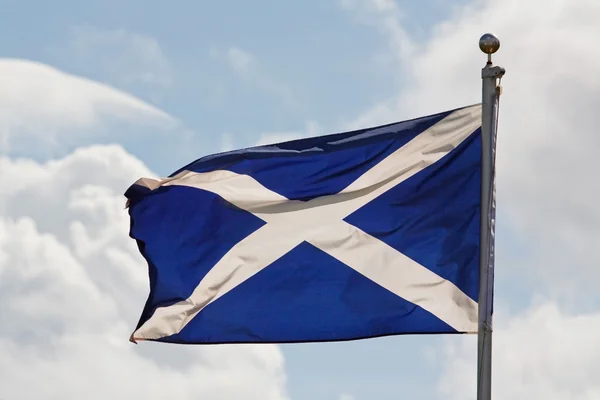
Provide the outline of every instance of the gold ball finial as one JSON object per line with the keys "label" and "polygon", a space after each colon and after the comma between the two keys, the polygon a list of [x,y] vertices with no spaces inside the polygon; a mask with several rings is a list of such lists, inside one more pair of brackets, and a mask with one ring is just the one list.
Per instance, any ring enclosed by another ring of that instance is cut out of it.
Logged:
{"label": "gold ball finial", "polygon": [[500,46],[500,42],[498,38],[494,35],[490,33],[485,33],[487,34],[482,35],[479,41],[479,47],[481,51],[489,55],[493,54],[499,50]]}

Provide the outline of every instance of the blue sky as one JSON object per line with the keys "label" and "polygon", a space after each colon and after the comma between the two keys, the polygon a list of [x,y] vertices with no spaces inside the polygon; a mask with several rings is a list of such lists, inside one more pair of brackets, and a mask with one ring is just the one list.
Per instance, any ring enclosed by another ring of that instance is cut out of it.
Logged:
{"label": "blue sky", "polygon": [[[319,133],[338,130],[374,103],[393,96],[403,82],[387,41],[377,28],[361,22],[359,13],[344,10],[337,1],[313,2],[260,2],[224,1],[209,5],[201,2],[181,2],[175,7],[167,3],[140,1],[90,3],[72,2],[45,3],[10,2],[10,12],[3,14],[3,29],[14,34],[3,36],[0,40],[4,56],[34,60],[52,65],[66,72],[87,77],[126,91],[158,106],[180,121],[193,134],[191,150],[182,154],[181,139],[169,143],[179,155],[163,164],[138,145],[127,148],[140,157],[153,169],[164,174],[191,157],[221,150],[221,135],[228,134],[235,148],[252,145],[263,132],[303,132],[309,122],[319,123]],[[450,4],[437,1],[422,2],[418,7],[408,1],[399,3],[412,35],[419,39],[427,38],[431,26],[451,12]],[[236,70],[229,54],[234,49],[253,58],[247,72]],[[141,60],[128,53],[138,38],[141,46],[158,46],[154,53],[147,49],[138,49]],[[156,82],[132,79],[132,75],[143,72],[161,75]],[[125,38],[102,38],[123,29]],[[114,57],[121,62],[122,69],[116,69]]]}
{"label": "blue sky", "polygon": [[[143,265],[126,242],[123,220],[107,208],[102,217],[88,215],[68,202],[85,192],[91,210],[122,201],[121,190],[141,173],[166,175],[200,156],[268,141],[335,132],[356,127],[409,118],[471,104],[480,101],[480,70],[486,57],[477,49],[477,40],[487,29],[498,33],[503,43],[497,60],[507,68],[500,123],[498,189],[499,202],[497,296],[499,339],[498,381],[504,398],[550,398],[546,391],[582,399],[600,390],[592,378],[579,376],[559,384],[554,379],[565,371],[544,367],[544,350],[528,350],[527,343],[535,343],[538,323],[549,325],[548,344],[560,338],[574,346],[577,321],[600,325],[597,296],[593,292],[600,258],[588,255],[596,248],[598,212],[590,200],[600,193],[599,185],[574,170],[598,168],[592,150],[597,145],[595,108],[600,102],[600,84],[592,79],[600,60],[581,44],[598,33],[598,6],[589,0],[577,4],[564,0],[546,8],[541,0],[509,1],[502,7],[490,1],[399,1],[387,0],[265,1],[167,2],[132,0],[103,2],[0,0],[0,72],[15,91],[0,95],[0,115],[5,131],[0,130],[0,175],[9,182],[25,182],[13,192],[0,192],[4,232],[38,232],[40,241],[55,240],[104,296],[128,302],[126,317],[115,319],[123,333],[132,328],[143,303],[146,278]],[[240,356],[241,363],[260,372],[255,382],[224,398],[283,398],[266,392],[270,383],[261,384],[273,367],[287,378],[278,388],[292,399],[427,399],[472,397],[475,338],[423,337],[410,336],[343,343],[281,346],[283,366],[252,352]],[[121,297],[117,275],[102,276],[86,257],[77,236],[88,229],[90,246],[113,263],[112,240],[125,243],[121,255],[137,295]],[[187,361],[185,350],[153,349],[145,344],[129,352],[151,363],[177,364],[184,374],[211,357],[201,354]],[[598,366],[599,349],[594,345],[589,357],[577,358],[572,350],[549,355],[555,365]],[[222,357],[226,373],[215,380],[240,378],[234,349]],[[540,377],[518,379],[513,369],[521,355],[523,364],[540,368]],[[11,265],[37,265],[39,275],[49,268],[49,258],[25,261],[15,254]],[[18,354],[29,354],[9,332],[0,329],[0,350],[3,340]],[[58,78],[51,71],[32,69],[30,61],[66,74],[58,87],[41,80]],[[60,168],[62,164],[91,169],[88,175],[74,176]],[[68,199],[50,193],[64,183],[72,191]],[[15,249],[27,242],[24,237],[11,244],[0,235],[0,244]],[[56,209],[44,214],[33,209],[41,201]],[[31,285],[27,275],[20,276],[14,285]],[[47,386],[56,397],[64,388],[57,384]],[[33,174],[31,178],[17,178],[25,166]],[[0,307],[0,322],[14,315]],[[116,385],[114,394],[137,393]],[[106,364],[123,362],[116,351]],[[84,85],[91,81],[105,85],[103,89]],[[100,144],[118,144],[119,148],[101,149]],[[69,104],[82,107],[81,112],[67,110]],[[22,294],[15,288],[14,305]],[[97,189],[84,188],[86,179]],[[183,377],[203,380],[202,374]],[[551,330],[564,324],[566,332]],[[549,66],[542,58],[555,57]],[[133,365],[146,368],[138,358]],[[34,220],[36,229],[24,225]],[[22,94],[25,103],[14,100]]]}

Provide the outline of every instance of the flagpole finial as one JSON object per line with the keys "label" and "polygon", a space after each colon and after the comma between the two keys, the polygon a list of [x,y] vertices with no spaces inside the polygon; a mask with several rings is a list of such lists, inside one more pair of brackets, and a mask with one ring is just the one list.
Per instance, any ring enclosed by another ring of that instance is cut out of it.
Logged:
{"label": "flagpole finial", "polygon": [[500,42],[498,38],[494,35],[490,33],[485,33],[487,34],[482,35],[479,41],[479,46],[482,52],[490,55],[496,53],[500,47]]}
{"label": "flagpole finial", "polygon": [[491,64],[491,55],[497,52],[500,47],[500,42],[498,38],[494,35],[490,33],[485,33],[487,34],[482,35],[479,41],[479,46],[480,50],[488,55],[488,60],[487,64]]}

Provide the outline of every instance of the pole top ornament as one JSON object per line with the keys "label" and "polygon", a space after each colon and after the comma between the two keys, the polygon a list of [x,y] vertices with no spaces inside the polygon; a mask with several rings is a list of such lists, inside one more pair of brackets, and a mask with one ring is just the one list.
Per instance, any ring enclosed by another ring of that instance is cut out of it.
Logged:
{"label": "pole top ornament", "polygon": [[487,34],[482,35],[479,41],[479,47],[481,51],[489,55],[496,53],[500,47],[500,42],[498,38],[494,35],[490,33],[485,33]]}

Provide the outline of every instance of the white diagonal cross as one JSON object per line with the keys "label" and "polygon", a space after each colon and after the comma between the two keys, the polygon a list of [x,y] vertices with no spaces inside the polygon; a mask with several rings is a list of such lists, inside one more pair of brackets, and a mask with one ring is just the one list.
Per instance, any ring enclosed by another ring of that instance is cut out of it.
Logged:
{"label": "white diagonal cross", "polygon": [[251,177],[224,170],[201,173],[186,171],[161,181],[141,180],[137,182],[153,189],[162,186],[177,185],[194,187],[215,193],[232,204],[253,214],[267,223],[237,243],[209,270],[188,299],[169,306],[157,308],[154,313],[132,336],[132,340],[157,339],[179,333],[195,316],[207,306],[274,262],[305,241],[320,249],[381,286],[428,311],[459,332],[477,332],[477,304],[456,286],[378,239],[347,223],[343,219],[385,192],[437,161],[454,149],[480,126],[482,108],[478,105],[455,111],[371,168],[339,193],[306,201],[290,200],[263,186]]}

